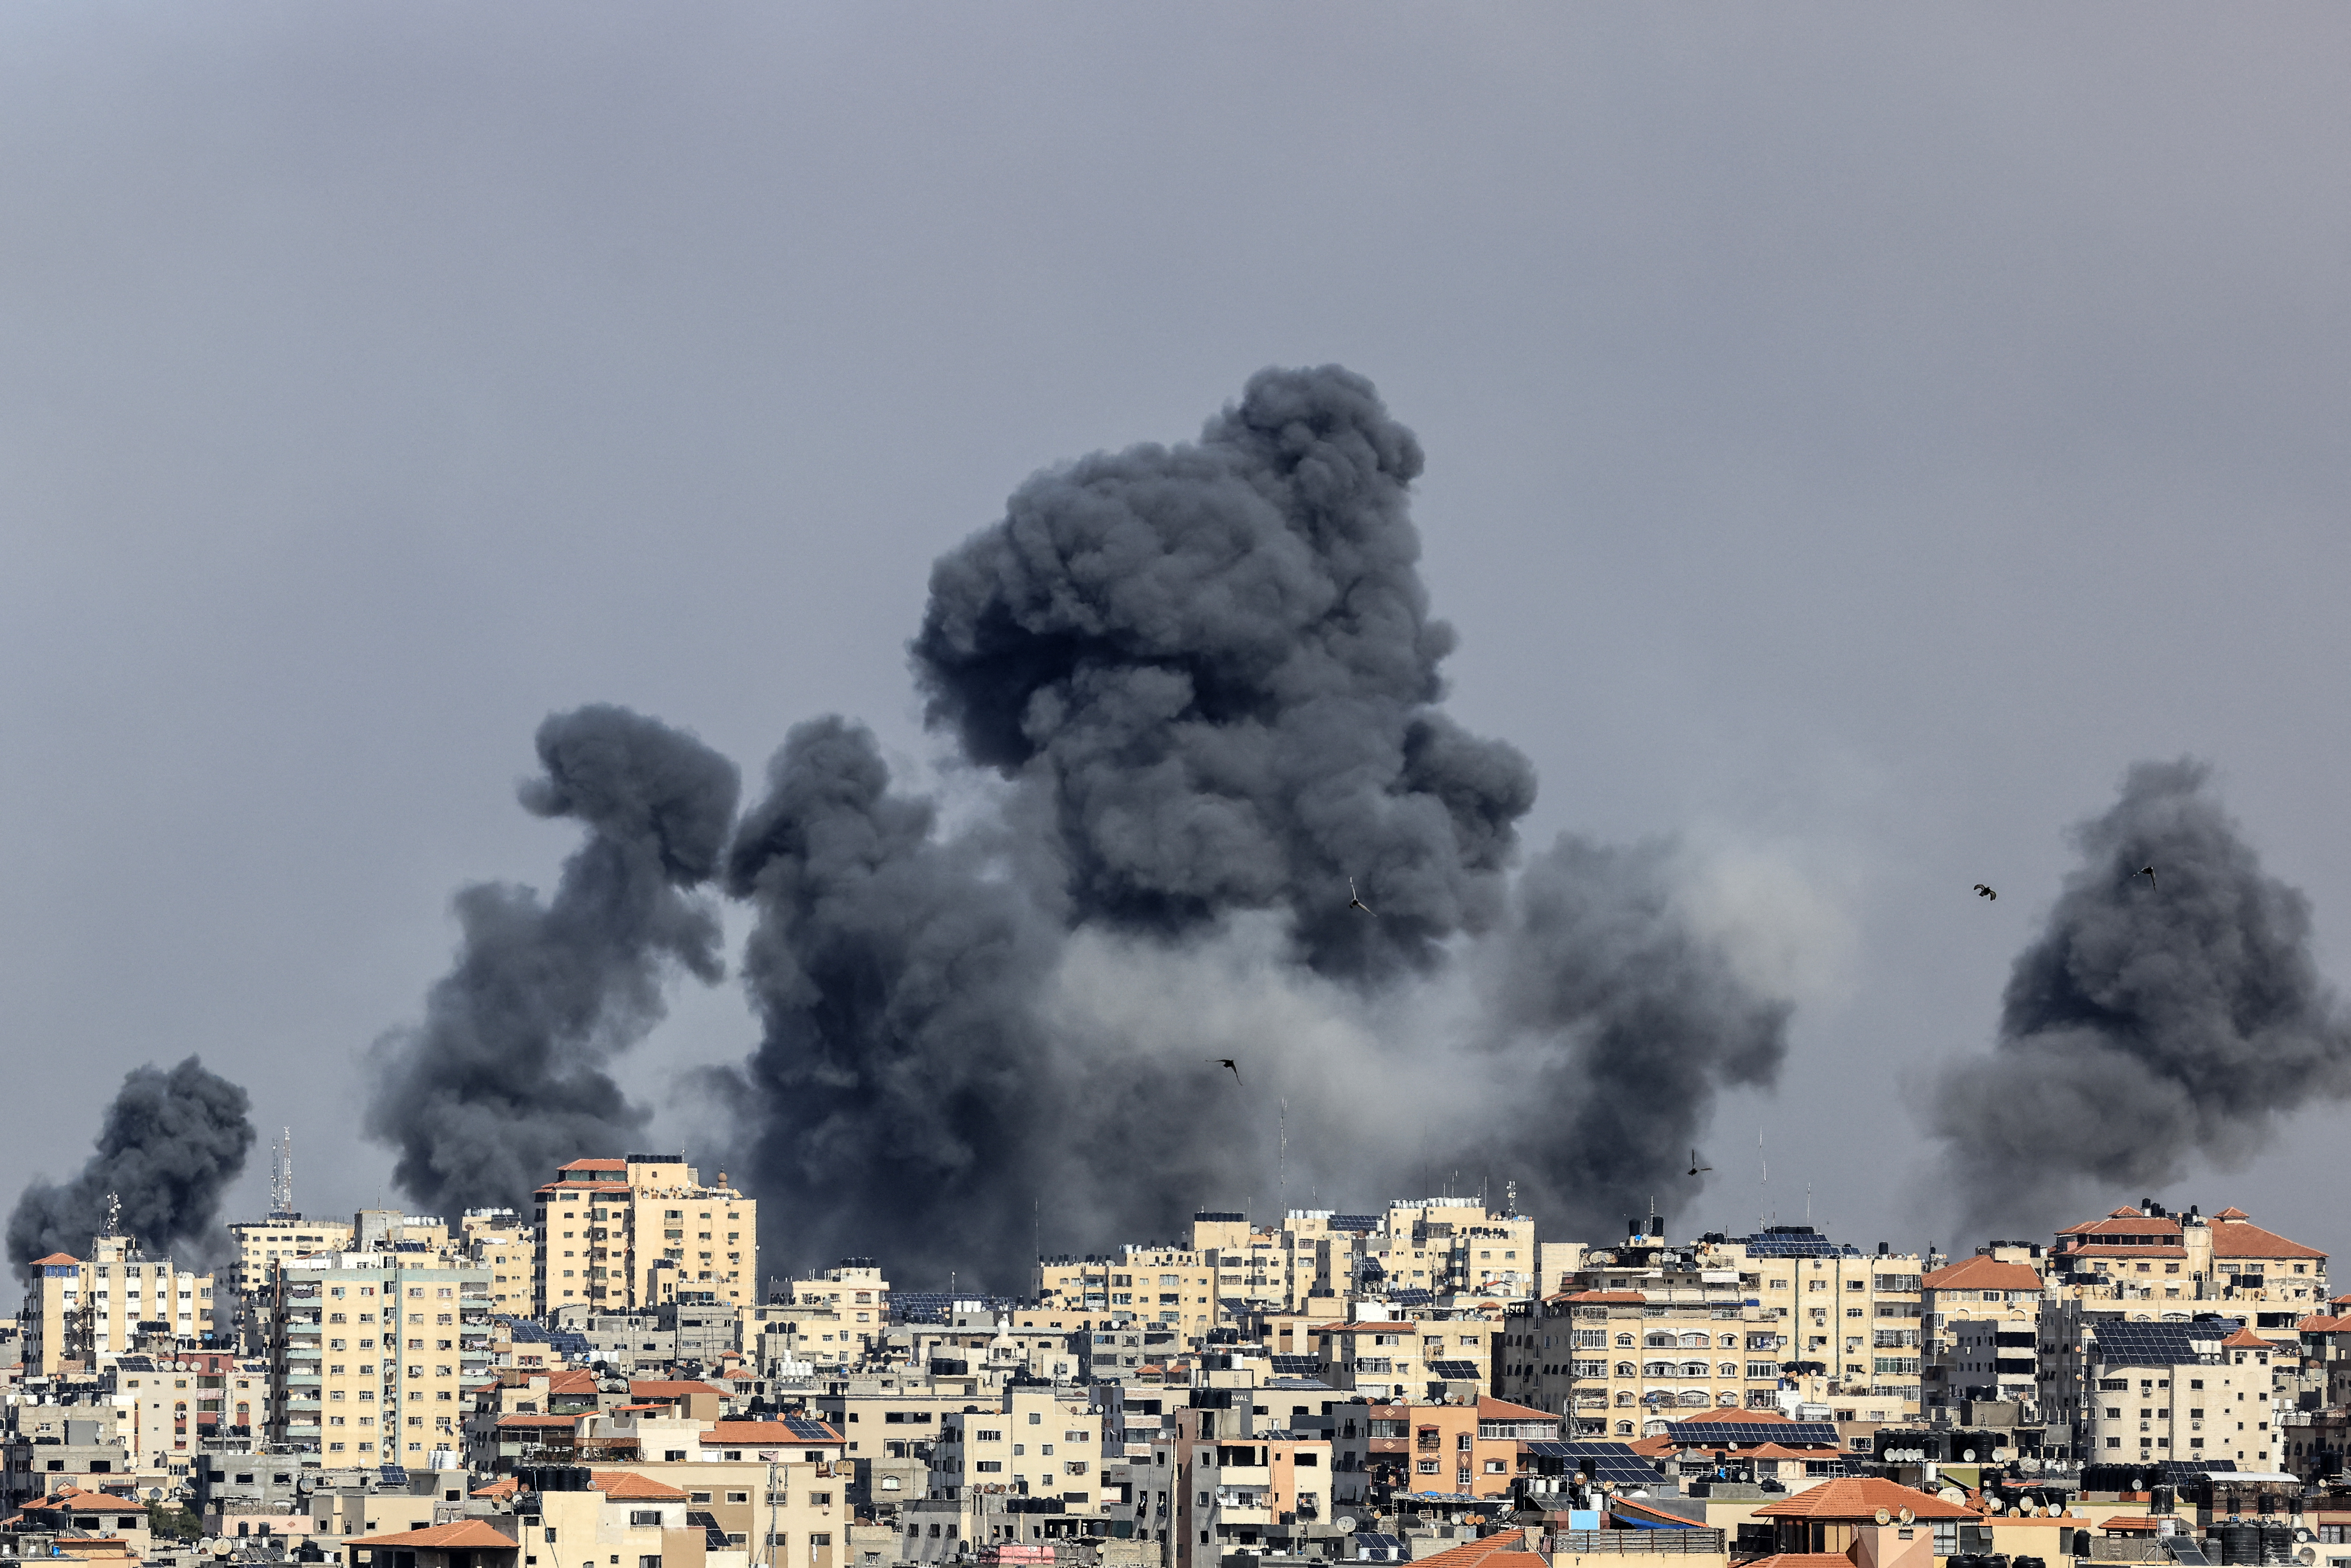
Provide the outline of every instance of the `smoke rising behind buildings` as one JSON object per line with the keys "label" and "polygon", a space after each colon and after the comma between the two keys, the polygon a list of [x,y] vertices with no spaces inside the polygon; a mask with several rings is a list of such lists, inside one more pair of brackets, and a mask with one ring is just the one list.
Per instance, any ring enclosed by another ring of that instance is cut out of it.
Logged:
{"label": "smoke rising behind buildings", "polygon": [[1974,1225],[2041,1225],[2082,1192],[2149,1189],[2180,1177],[2199,1157],[2226,1166],[2252,1155],[2286,1112],[2351,1093],[2351,1022],[2311,957],[2309,903],[2300,892],[2268,873],[2214,796],[2207,766],[2183,760],[2133,766],[2113,807],[2075,831],[2080,857],[2038,937],[2017,957],[2004,998],[2000,1034],[1991,1056],[1951,1064],[1936,1085],[1932,1128],[1947,1145],[1947,1168]]}
{"label": "smoke rising behind buildings", "polygon": [[227,1238],[216,1226],[223,1192],[241,1172],[255,1138],[246,1091],[205,1068],[193,1054],[167,1071],[152,1064],[131,1069],[103,1116],[93,1153],[79,1173],[63,1184],[37,1179],[23,1191],[9,1218],[7,1239],[11,1260],[20,1273],[32,1260],[57,1252],[85,1254],[92,1237],[115,1231],[136,1238],[149,1253],[194,1264],[224,1258]]}
{"label": "smoke rising behind buildings", "polygon": [[612,1056],[641,1040],[664,1016],[664,981],[677,968],[710,983],[724,973],[717,912],[692,892],[716,873],[735,811],[740,779],[735,765],[686,734],[622,708],[596,704],[547,718],[535,740],[543,774],[520,788],[522,805],[540,816],[580,820],[588,838],[566,862],[551,900],[526,887],[486,883],[463,889],[454,901],[463,933],[455,967],[431,989],[423,1022],[378,1043],[366,1131],[398,1150],[394,1179],[417,1202],[440,1210],[494,1206],[528,1209],[530,1193],[562,1160],[627,1145],[650,1114],[629,1102],[606,1068]]}

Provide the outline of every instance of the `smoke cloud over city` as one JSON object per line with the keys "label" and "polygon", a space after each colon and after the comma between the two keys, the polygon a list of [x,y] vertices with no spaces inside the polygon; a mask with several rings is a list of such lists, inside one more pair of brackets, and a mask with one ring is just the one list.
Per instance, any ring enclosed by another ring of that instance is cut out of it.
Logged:
{"label": "smoke cloud over city", "polygon": [[2000,1036],[1990,1057],[1953,1063],[1937,1084],[1933,1128],[1948,1146],[1947,1171],[1973,1226],[2044,1227],[2085,1194],[2150,1190],[2180,1176],[2199,1158],[2226,1167],[2251,1155],[2273,1131],[2279,1116],[2312,1102],[2351,1095],[2351,1020],[2312,959],[2310,908],[2303,894],[2269,873],[2215,798],[2206,767],[2184,760],[2132,767],[2113,807],[2075,831],[2081,855],[2040,936],[2017,957],[2004,998]]}
{"label": "smoke cloud over city", "polygon": [[86,1257],[92,1237],[113,1231],[134,1238],[150,1256],[171,1256],[175,1263],[208,1263],[225,1257],[226,1238],[216,1223],[225,1189],[240,1173],[256,1137],[246,1090],[210,1071],[193,1054],[168,1071],[151,1064],[132,1069],[105,1112],[92,1154],[79,1173],[63,1184],[37,1180],[23,1191],[8,1220],[7,1239],[11,1260],[21,1273],[32,1260],[58,1252]]}
{"label": "smoke cloud over city", "polygon": [[521,804],[539,816],[579,820],[587,840],[566,862],[551,900],[515,884],[475,883],[455,897],[462,935],[455,966],[429,992],[423,1021],[378,1042],[366,1132],[398,1150],[394,1178],[416,1202],[439,1211],[496,1206],[528,1210],[530,1194],[564,1160],[629,1145],[650,1114],[629,1102],[607,1069],[611,1059],[643,1039],[665,1015],[664,983],[676,969],[713,983],[724,973],[721,927],[713,903],[693,892],[716,874],[735,813],[740,778],[735,765],[689,735],[621,707],[596,705],[549,716],[536,735],[543,774],[521,787]]}
{"label": "smoke cloud over city", "polygon": [[737,1083],[747,1146],[731,1165],[793,1221],[774,1227],[777,1262],[809,1265],[856,1246],[915,1274],[1010,1269],[1039,1230],[1091,1246],[1174,1232],[1189,1207],[1326,1191],[1375,1202],[1410,1168],[1437,1185],[1519,1183],[1554,1221],[1614,1225],[1654,1192],[1688,1191],[1678,1166],[1720,1085],[1770,1082],[1782,1051],[1785,1006],[1756,992],[1678,910],[1667,855],[1562,841],[1512,890],[1509,875],[1535,779],[1514,747],[1467,733],[1440,708],[1451,629],[1431,616],[1407,496],[1423,455],[1361,376],[1333,367],[1260,372],[1194,444],[1097,455],[1034,477],[1012,495],[1004,517],[941,558],[913,655],[932,722],[998,783],[980,821],[951,832],[933,803],[893,786],[870,737],[839,718],[803,725],[785,746],[728,858],[727,890],[760,911],[745,968],[766,1034]]}

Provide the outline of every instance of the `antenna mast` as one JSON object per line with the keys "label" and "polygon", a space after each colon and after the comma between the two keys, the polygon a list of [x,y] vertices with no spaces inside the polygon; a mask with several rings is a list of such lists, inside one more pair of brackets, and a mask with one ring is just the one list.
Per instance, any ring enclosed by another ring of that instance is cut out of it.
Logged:
{"label": "antenna mast", "polygon": [[295,1218],[293,1193],[293,1160],[290,1127],[284,1127],[273,1151],[273,1166],[270,1191],[271,1218]]}

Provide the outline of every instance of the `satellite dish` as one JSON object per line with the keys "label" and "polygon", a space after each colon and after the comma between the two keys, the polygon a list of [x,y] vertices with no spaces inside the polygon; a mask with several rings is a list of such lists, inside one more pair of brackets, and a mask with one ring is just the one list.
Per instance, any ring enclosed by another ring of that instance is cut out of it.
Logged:
{"label": "satellite dish", "polygon": [[1970,1448],[1963,1451],[1961,1458],[1964,1462],[1972,1463],[1976,1460],[1976,1453],[1974,1449]]}
{"label": "satellite dish", "polygon": [[1898,1510],[1896,1517],[1899,1523],[1906,1526],[1912,1524],[1916,1517],[1913,1510],[1907,1505]]}
{"label": "satellite dish", "polygon": [[225,1539],[215,1540],[211,1549],[212,1554],[217,1558],[225,1558],[231,1554],[232,1548],[230,1542]]}
{"label": "satellite dish", "polygon": [[2307,1543],[2314,1539],[2312,1531],[2306,1527],[2295,1527],[2293,1539],[2298,1543]]}
{"label": "satellite dish", "polygon": [[1954,1504],[1964,1504],[1965,1494],[1957,1487],[1947,1487],[1940,1490],[1937,1495],[1941,1500]]}
{"label": "satellite dish", "polygon": [[1351,1516],[1338,1518],[1334,1522],[1343,1533],[1354,1533],[1359,1528],[1359,1521]]}
{"label": "satellite dish", "polygon": [[2004,1506],[2002,1500],[1996,1496],[1984,1499],[1984,1506],[1988,1511],[1995,1513],[2001,1511]]}
{"label": "satellite dish", "polygon": [[2305,1568],[2313,1568],[2316,1562],[2316,1552],[2313,1547],[2304,1546],[2298,1549],[2295,1554],[2295,1561]]}
{"label": "satellite dish", "polygon": [[1875,1511],[1874,1518],[1876,1524],[1884,1526],[1891,1522],[1892,1515],[1889,1510],[1882,1506]]}

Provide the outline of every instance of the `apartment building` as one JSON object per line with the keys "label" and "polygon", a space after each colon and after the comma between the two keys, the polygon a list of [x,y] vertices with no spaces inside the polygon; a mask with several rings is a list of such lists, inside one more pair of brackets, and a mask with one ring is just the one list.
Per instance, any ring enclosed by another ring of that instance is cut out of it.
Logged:
{"label": "apartment building", "polygon": [[61,1252],[34,1260],[26,1295],[25,1365],[43,1375],[55,1376],[68,1361],[91,1369],[100,1358],[132,1351],[157,1335],[194,1343],[214,1333],[214,1276],[174,1266],[168,1257],[151,1257],[139,1249],[135,1239],[116,1235],[92,1238],[89,1260]]}
{"label": "apartment building", "polygon": [[297,1213],[280,1213],[257,1220],[233,1221],[226,1225],[238,1254],[230,1280],[234,1322],[223,1323],[237,1332],[240,1344],[248,1354],[260,1354],[268,1343],[267,1309],[273,1298],[277,1260],[350,1248],[353,1227],[342,1221],[311,1218]]}
{"label": "apartment building", "polygon": [[1100,1512],[1102,1416],[1081,1394],[1074,1397],[1053,1388],[1015,1385],[1005,1388],[999,1407],[983,1412],[941,1411],[930,1463],[929,1495],[941,1500],[958,1501],[976,1490],[1055,1499],[1063,1513],[1091,1514]]}
{"label": "apartment building", "polygon": [[1204,1338],[1217,1323],[1217,1271],[1191,1248],[1153,1244],[1125,1246],[1115,1253],[1040,1260],[1032,1278],[1040,1309],[1074,1313],[1127,1312],[1156,1328],[1174,1331],[1189,1343]]}
{"label": "apartment building", "polygon": [[1151,1462],[1147,1486],[1137,1470],[1129,1493],[1150,1492],[1153,1500],[1130,1506],[1144,1516],[1137,1531],[1164,1532],[1163,1562],[1172,1568],[1210,1568],[1228,1553],[1264,1552],[1298,1524],[1317,1522],[1330,1517],[1335,1468],[1329,1433],[1254,1427],[1247,1406],[1232,1411],[1189,1408],[1170,1412],[1165,1429],[1150,1438]]}
{"label": "apartment building", "polygon": [[683,1299],[737,1305],[758,1301],[757,1202],[728,1186],[722,1171],[716,1185],[705,1185],[683,1155],[630,1154],[623,1157],[570,1161],[534,1194],[534,1315],[545,1316],[569,1305],[614,1312],[640,1310]]}
{"label": "apartment building", "polygon": [[1479,1295],[1505,1301],[1528,1299],[1537,1292],[1538,1260],[1532,1218],[1522,1216],[1493,1213],[1482,1200],[1434,1197],[1391,1203],[1381,1229],[1365,1239],[1364,1258],[1378,1270],[1380,1287],[1388,1292],[1426,1290],[1433,1295]]}
{"label": "apartment building", "polygon": [[1701,1243],[1702,1261],[1715,1269],[1736,1269],[1744,1293],[1754,1298],[1763,1321],[1778,1324],[1786,1341],[1782,1358],[1823,1375],[1832,1396],[1902,1400],[1907,1415],[1919,1410],[1925,1357],[1923,1265],[1916,1254],[1893,1254],[1882,1245],[1875,1254],[1833,1242],[1808,1226],[1771,1226],[1744,1239],[1719,1238]]}
{"label": "apartment building", "polygon": [[2049,1448],[2064,1430],[2072,1437],[2073,1456],[2085,1463],[2228,1462],[2240,1470],[2275,1471],[2281,1469],[2280,1432],[2272,1394],[2276,1348],[2233,1319],[2163,1322],[2076,1318],[2071,1301],[2050,1325],[2054,1395],[2045,1397]]}
{"label": "apartment building", "polygon": [[[1323,1323],[1313,1329],[1312,1351],[1320,1378],[1331,1386],[1381,1401],[1451,1397],[1473,1400],[1489,1393],[1497,1342],[1503,1331],[1499,1308],[1489,1314],[1462,1312],[1416,1316],[1392,1315],[1377,1303],[1364,1303],[1355,1321]],[[1280,1371],[1306,1370],[1276,1363]]]}
{"label": "apartment building", "polygon": [[2042,1249],[1994,1242],[1973,1257],[1928,1273],[1922,1278],[1927,1362],[1921,1375],[1925,1406],[1931,1413],[1961,1400],[2020,1400],[2037,1406],[2039,1396],[2039,1325],[2047,1286],[2035,1266]]}
{"label": "apartment building", "polygon": [[2291,1329],[2299,1317],[2319,1310],[2328,1299],[2325,1253],[2257,1227],[2244,1211],[2231,1207],[2206,1218],[2196,1207],[2176,1215],[2150,1200],[2058,1231],[2046,1262],[2050,1279],[2085,1299],[2162,1302],[2203,1302],[2207,1311],[2244,1312],[2256,1329]]}
{"label": "apartment building", "polygon": [[178,1472],[207,1439],[258,1441],[271,1423],[269,1362],[226,1354],[195,1352],[166,1356],[124,1355],[113,1366],[113,1389],[130,1414],[131,1446],[135,1459]]}
{"label": "apartment building", "polygon": [[486,1270],[412,1262],[406,1253],[380,1251],[279,1260],[270,1351],[272,1442],[321,1457],[326,1465],[424,1464],[434,1450],[461,1448],[465,1390],[486,1380],[491,1358],[489,1281]]}
{"label": "apartment building", "polygon": [[1469,1404],[1426,1402],[1378,1403],[1345,1406],[1333,1437],[1335,1470],[1353,1499],[1362,1499],[1364,1488],[1379,1489],[1382,1502],[1393,1492],[1436,1491],[1502,1498],[1510,1492],[1520,1442],[1559,1440],[1563,1425],[1559,1416],[1489,1396]]}
{"label": "apartment building", "polygon": [[491,1310],[499,1315],[532,1316],[536,1303],[534,1281],[538,1239],[531,1222],[510,1208],[469,1209],[461,1217],[460,1248],[468,1265],[488,1273]]}

